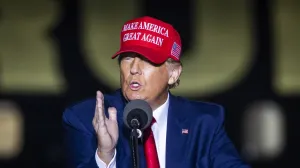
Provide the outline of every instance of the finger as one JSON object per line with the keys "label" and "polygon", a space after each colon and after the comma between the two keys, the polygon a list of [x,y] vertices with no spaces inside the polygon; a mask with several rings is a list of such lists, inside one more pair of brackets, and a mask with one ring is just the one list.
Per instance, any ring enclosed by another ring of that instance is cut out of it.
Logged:
{"label": "finger", "polygon": [[93,120],[97,121],[98,120],[98,116],[97,103],[97,99],[96,101],[95,110]]}
{"label": "finger", "polygon": [[92,122],[94,126],[98,121],[99,120],[98,117],[97,105],[97,101],[96,103],[95,110],[93,119]]}
{"label": "finger", "polygon": [[94,115],[93,120],[93,122],[98,123],[99,121],[99,117],[98,112],[99,114],[98,109],[98,103],[97,92],[96,95],[96,102]]}
{"label": "finger", "polygon": [[112,107],[109,107],[108,110],[109,115],[109,119],[113,121],[117,121],[117,112],[116,108]]}
{"label": "finger", "polygon": [[107,120],[107,119],[104,113],[104,98],[103,94],[99,91],[97,91],[97,110],[99,122],[98,121],[99,126],[98,124],[98,129],[100,132],[100,134],[104,135],[108,134],[106,125],[105,120]]}
{"label": "finger", "polygon": [[105,120],[104,107],[104,102],[103,98],[104,100],[103,94],[99,91],[97,91],[97,113],[98,117],[97,115],[98,121],[102,124],[103,124]]}

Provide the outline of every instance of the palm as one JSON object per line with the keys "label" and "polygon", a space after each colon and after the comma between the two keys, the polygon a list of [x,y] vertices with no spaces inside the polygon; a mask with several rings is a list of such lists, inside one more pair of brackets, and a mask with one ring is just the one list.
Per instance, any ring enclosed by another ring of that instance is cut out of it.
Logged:
{"label": "palm", "polygon": [[103,96],[101,92],[97,94],[97,101],[96,105],[95,114],[93,121],[93,125],[95,130],[97,134],[98,144],[98,149],[102,152],[111,152],[115,148],[117,140],[118,140],[118,124],[116,118],[116,113],[117,113],[116,109],[112,107],[108,109],[109,114],[109,118],[107,118],[104,114]]}
{"label": "palm", "polygon": [[101,131],[100,127],[102,127],[101,124],[98,124],[98,130],[97,134],[98,138],[98,143],[101,147],[101,150],[106,151],[111,151],[115,146],[117,141],[118,135],[118,127],[117,122],[114,121],[110,119],[106,118],[105,120],[105,124],[103,126],[106,131]]}

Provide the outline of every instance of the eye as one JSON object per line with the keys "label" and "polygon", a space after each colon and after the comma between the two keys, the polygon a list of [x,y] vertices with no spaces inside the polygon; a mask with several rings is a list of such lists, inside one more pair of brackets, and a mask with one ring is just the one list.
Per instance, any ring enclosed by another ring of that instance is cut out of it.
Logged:
{"label": "eye", "polygon": [[123,57],[124,60],[129,60],[133,59],[133,57],[127,56]]}
{"label": "eye", "polygon": [[133,61],[133,57],[129,56],[124,56],[120,59],[120,63],[123,63],[121,62],[125,63],[129,63]]}

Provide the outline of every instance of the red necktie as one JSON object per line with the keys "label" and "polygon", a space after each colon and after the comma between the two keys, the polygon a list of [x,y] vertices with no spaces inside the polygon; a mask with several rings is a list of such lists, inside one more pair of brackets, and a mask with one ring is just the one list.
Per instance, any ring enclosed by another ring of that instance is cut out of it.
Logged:
{"label": "red necktie", "polygon": [[153,119],[151,125],[145,130],[144,135],[145,135],[144,150],[146,160],[147,168],[159,168],[159,162],[157,154],[155,142],[153,134],[151,127],[155,122],[156,122],[154,118]]}

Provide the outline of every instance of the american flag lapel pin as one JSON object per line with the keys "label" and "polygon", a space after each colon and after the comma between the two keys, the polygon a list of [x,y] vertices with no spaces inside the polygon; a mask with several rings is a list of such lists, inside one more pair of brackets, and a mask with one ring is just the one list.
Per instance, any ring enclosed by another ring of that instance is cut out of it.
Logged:
{"label": "american flag lapel pin", "polygon": [[188,129],[182,129],[182,134],[188,134]]}

